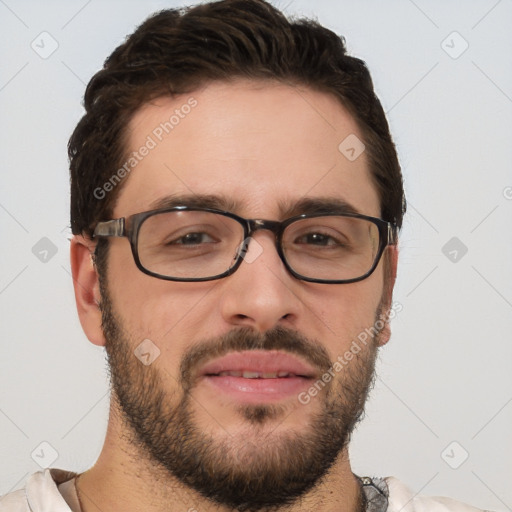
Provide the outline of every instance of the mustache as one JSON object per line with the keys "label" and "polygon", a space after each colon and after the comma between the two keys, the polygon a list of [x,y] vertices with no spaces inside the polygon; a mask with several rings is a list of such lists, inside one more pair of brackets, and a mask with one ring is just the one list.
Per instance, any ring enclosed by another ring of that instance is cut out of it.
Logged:
{"label": "mustache", "polygon": [[264,333],[256,332],[249,328],[234,329],[223,335],[195,344],[185,354],[180,365],[180,375],[182,384],[185,389],[192,387],[200,367],[209,360],[223,356],[231,352],[257,350],[279,350],[301,356],[321,373],[325,373],[331,366],[331,361],[325,348],[318,341],[311,340],[294,330],[278,326]]}

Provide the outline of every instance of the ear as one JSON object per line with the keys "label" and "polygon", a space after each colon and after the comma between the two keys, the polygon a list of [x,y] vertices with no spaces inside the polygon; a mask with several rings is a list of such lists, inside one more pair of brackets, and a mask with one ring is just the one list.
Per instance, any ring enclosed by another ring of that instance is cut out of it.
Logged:
{"label": "ear", "polygon": [[383,294],[380,307],[381,311],[380,320],[384,322],[385,324],[379,336],[378,345],[381,346],[385,345],[389,340],[391,336],[390,319],[391,315],[392,297],[397,274],[398,252],[398,245],[391,245],[386,248],[386,252],[383,257],[384,259],[384,283]]}
{"label": "ear", "polygon": [[94,245],[89,238],[81,236],[74,236],[71,241],[70,256],[75,298],[80,322],[87,337],[93,344],[100,346],[105,346],[105,340],[101,326],[102,322],[101,310],[99,306],[101,298],[99,286],[99,280],[97,272],[93,262]]}

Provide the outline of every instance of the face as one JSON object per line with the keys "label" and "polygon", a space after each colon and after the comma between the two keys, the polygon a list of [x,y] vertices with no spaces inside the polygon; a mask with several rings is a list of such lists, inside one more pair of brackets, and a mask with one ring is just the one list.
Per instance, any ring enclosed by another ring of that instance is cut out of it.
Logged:
{"label": "face", "polygon": [[[300,281],[289,274],[276,252],[274,234],[262,229],[255,233],[245,260],[233,275],[216,281],[182,283],[155,279],[136,268],[127,238],[109,238],[108,270],[101,282],[103,324],[112,375],[114,399],[118,402],[128,434],[152,461],[206,497],[239,510],[253,510],[290,503],[317,483],[346,453],[346,442],[361,412],[372,378],[379,335],[368,341],[347,361],[346,353],[360,334],[376,324],[385,292],[382,262],[371,276],[357,283],[332,285]],[[338,150],[339,143],[352,133],[363,139],[355,122],[335,98],[322,93],[281,85],[240,81],[232,84],[214,83],[187,96],[159,99],[137,111],[129,127],[128,152],[152,145],[126,178],[115,207],[114,218],[124,217],[170,203],[213,205],[251,219],[285,220],[308,200],[345,202],[361,214],[380,217],[379,200],[363,154],[352,162]],[[150,365],[144,365],[133,353],[145,339],[161,351]],[[172,128],[164,124],[174,115]]]}

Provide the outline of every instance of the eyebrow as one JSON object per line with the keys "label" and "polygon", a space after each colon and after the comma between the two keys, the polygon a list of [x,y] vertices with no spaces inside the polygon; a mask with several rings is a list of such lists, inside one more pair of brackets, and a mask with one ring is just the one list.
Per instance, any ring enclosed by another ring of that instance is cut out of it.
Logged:
{"label": "eyebrow", "polygon": [[[281,219],[285,219],[303,214],[317,214],[328,213],[351,214],[360,214],[361,212],[348,202],[340,197],[325,197],[303,198],[297,201],[279,201],[278,206]],[[153,210],[170,208],[181,206],[216,209],[226,211],[237,214],[243,209],[243,202],[238,200],[221,195],[201,194],[187,194],[183,195],[170,195],[156,200],[149,205],[149,209]]]}
{"label": "eyebrow", "polygon": [[343,199],[336,197],[324,197],[306,198],[308,197],[300,199],[299,201],[293,203],[282,201],[279,204],[279,208],[282,218],[288,218],[303,214],[318,214],[327,213],[350,214],[360,214],[360,211],[348,202]]}
{"label": "eyebrow", "polygon": [[170,208],[179,206],[183,206],[224,210],[232,212],[239,210],[241,206],[241,202],[219,195],[186,194],[184,195],[169,195],[150,203],[149,208],[151,210]]}

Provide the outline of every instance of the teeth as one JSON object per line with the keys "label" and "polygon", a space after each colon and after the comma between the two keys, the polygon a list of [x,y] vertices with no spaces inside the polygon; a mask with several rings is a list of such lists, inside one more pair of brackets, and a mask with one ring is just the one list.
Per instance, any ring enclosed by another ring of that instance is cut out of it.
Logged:
{"label": "teeth", "polygon": [[258,372],[243,371],[242,376],[245,378],[250,378],[255,379],[253,378],[258,378],[262,375]]}
{"label": "teeth", "polygon": [[230,376],[248,378],[252,379],[261,378],[283,378],[296,376],[286,371],[272,372],[263,372],[241,371],[223,371],[218,374],[218,376]]}
{"label": "teeth", "polygon": [[219,373],[219,376],[231,376],[240,377],[242,376],[242,372],[240,371],[223,371]]}

